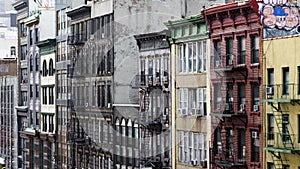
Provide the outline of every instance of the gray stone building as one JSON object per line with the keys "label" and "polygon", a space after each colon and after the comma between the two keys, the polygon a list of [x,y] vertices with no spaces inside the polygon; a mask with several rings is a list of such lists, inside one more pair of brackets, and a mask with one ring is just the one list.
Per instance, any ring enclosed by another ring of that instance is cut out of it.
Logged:
{"label": "gray stone building", "polygon": [[18,135],[17,124],[17,112],[14,107],[18,104],[18,84],[16,67],[17,63],[15,59],[13,60],[6,60],[0,59],[0,93],[1,107],[0,126],[1,130],[0,131],[1,137],[0,142],[0,167],[13,168],[17,168],[18,162],[17,155],[18,157],[17,148]]}

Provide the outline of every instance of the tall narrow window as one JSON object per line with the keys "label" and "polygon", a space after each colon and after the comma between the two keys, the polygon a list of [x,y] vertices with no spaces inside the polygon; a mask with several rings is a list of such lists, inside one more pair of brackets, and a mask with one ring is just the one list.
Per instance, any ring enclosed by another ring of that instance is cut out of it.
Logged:
{"label": "tall narrow window", "polygon": [[298,95],[300,95],[300,66],[297,67],[298,75]]}
{"label": "tall narrow window", "polygon": [[32,32],[34,31],[30,30],[29,33],[29,44],[32,45],[33,43],[33,33]]}
{"label": "tall narrow window", "polygon": [[35,42],[38,42],[39,40],[39,32],[38,28],[35,28]]}
{"label": "tall narrow window", "polygon": [[245,138],[245,130],[243,129],[238,129],[238,141],[239,139],[238,144],[238,159],[243,159],[243,161],[246,157],[246,153]]}
{"label": "tall narrow window", "polygon": [[246,62],[246,41],[245,37],[241,37],[243,36],[239,37],[238,38],[238,64],[245,64]]}
{"label": "tall narrow window", "polygon": [[258,35],[255,35],[251,36],[251,62],[252,64],[257,63],[259,63],[259,37]]}
{"label": "tall narrow window", "polygon": [[54,60],[50,59],[49,66],[49,76],[53,76],[54,72],[53,61]]}
{"label": "tall narrow window", "polygon": [[246,108],[246,99],[245,84],[243,83],[238,83],[238,97],[239,97],[238,99],[239,111],[244,111]]}
{"label": "tall narrow window", "polygon": [[221,84],[219,83],[215,84],[214,85],[214,108],[217,110],[221,109],[220,108],[220,104],[222,100],[221,93]]}
{"label": "tall narrow window", "polygon": [[252,111],[256,112],[259,111],[260,98],[259,95],[259,84],[257,83],[252,83],[251,86],[252,86],[251,91],[252,89],[252,107],[253,105],[252,110]]}
{"label": "tall narrow window", "polygon": [[226,38],[226,65],[232,65],[233,63],[233,38]]}
{"label": "tall narrow window", "polygon": [[290,138],[291,140],[289,132],[289,114],[283,114],[282,117],[282,131],[283,139],[282,141],[288,142],[286,141],[291,141]]}
{"label": "tall narrow window", "polygon": [[259,162],[260,158],[260,152],[259,154],[260,148],[259,134],[261,134],[257,131],[254,130],[250,132],[252,133],[251,135],[252,139],[251,140],[251,161],[254,162]]}
{"label": "tall narrow window", "polygon": [[267,115],[268,121],[267,129],[268,131],[267,135],[269,140],[273,140],[274,138],[274,118],[273,114],[269,114]]}
{"label": "tall narrow window", "polygon": [[221,133],[221,128],[219,127],[217,127],[214,132],[215,146],[213,147],[217,148],[215,150],[215,154],[217,155],[221,154],[222,150],[222,146]]}
{"label": "tall narrow window", "polygon": [[215,67],[219,67],[221,63],[221,44],[220,40],[215,40],[214,43],[214,53]]}
{"label": "tall narrow window", "polygon": [[270,69],[267,69],[268,76],[267,79],[268,77],[267,81],[268,79],[267,83],[268,83],[267,89],[267,93],[268,95],[272,95],[274,92],[274,70],[273,68],[268,68]]}
{"label": "tall narrow window", "polygon": [[286,68],[281,69],[283,70],[283,89],[282,94],[284,95],[288,95],[289,93],[289,68],[288,67]]}
{"label": "tall narrow window", "polygon": [[234,155],[234,134],[232,129],[226,129],[226,154],[227,158],[232,159],[233,159]]}

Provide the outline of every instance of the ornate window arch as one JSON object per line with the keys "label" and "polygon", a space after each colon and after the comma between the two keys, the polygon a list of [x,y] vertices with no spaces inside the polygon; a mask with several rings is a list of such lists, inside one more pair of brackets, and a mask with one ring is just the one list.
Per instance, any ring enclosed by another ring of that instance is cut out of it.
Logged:
{"label": "ornate window arch", "polygon": [[53,61],[54,60],[50,59],[49,64],[49,76],[53,76],[54,72]]}
{"label": "ornate window arch", "polygon": [[42,70],[42,76],[47,76],[47,72],[48,74],[47,69],[47,64],[45,59],[43,62],[43,63],[42,67],[43,65]]}

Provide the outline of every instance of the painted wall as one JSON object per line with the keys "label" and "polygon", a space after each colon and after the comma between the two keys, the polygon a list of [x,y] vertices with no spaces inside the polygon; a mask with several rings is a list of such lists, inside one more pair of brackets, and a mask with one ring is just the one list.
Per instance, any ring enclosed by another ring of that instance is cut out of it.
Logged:
{"label": "painted wall", "polygon": [[[300,66],[299,54],[298,54],[297,50],[300,46],[300,37],[298,36],[296,37],[291,37],[283,38],[279,39],[267,40],[263,42],[265,60],[264,67],[264,72],[265,74],[264,79],[264,83],[267,84],[267,68],[274,68],[274,84],[282,84],[283,80],[282,74],[282,67],[289,67],[289,76],[290,84],[299,84],[299,74],[296,66]],[[289,114],[289,121],[290,125],[289,128],[290,134],[296,134],[291,136],[292,140],[295,141],[294,147],[299,149],[299,142],[298,138],[300,132],[299,123],[299,112],[300,108],[299,104],[284,103],[280,105],[283,110],[288,110],[283,112],[285,114]],[[290,165],[290,168],[295,168],[299,167],[300,155],[296,153],[294,154],[284,154],[283,152],[284,156],[283,157],[289,160],[283,163]],[[266,134],[268,125],[267,120],[267,114],[272,114],[272,111],[267,103],[264,103],[265,110],[264,119],[264,128]],[[290,96],[294,96],[299,100],[300,96],[298,93],[298,85],[294,85],[296,90],[290,90]],[[264,168],[267,168],[267,162],[273,162],[269,153],[265,151],[265,157]],[[276,124],[274,121],[274,132],[277,132]],[[268,142],[266,139],[265,141],[266,145]]]}
{"label": "painted wall", "polygon": [[300,33],[300,22],[299,18],[300,14],[299,11],[300,9],[298,5],[297,0],[290,0],[292,1],[284,0],[263,0],[265,1],[258,2],[259,6],[259,12],[261,16],[261,22],[264,28],[264,38],[268,38],[298,34]]}

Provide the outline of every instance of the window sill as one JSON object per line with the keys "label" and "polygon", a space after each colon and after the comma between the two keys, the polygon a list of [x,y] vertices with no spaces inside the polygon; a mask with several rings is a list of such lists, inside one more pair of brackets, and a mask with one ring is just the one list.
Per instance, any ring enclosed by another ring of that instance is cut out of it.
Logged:
{"label": "window sill", "polygon": [[249,66],[252,68],[258,67],[257,68],[259,67],[259,63],[253,63]]}

